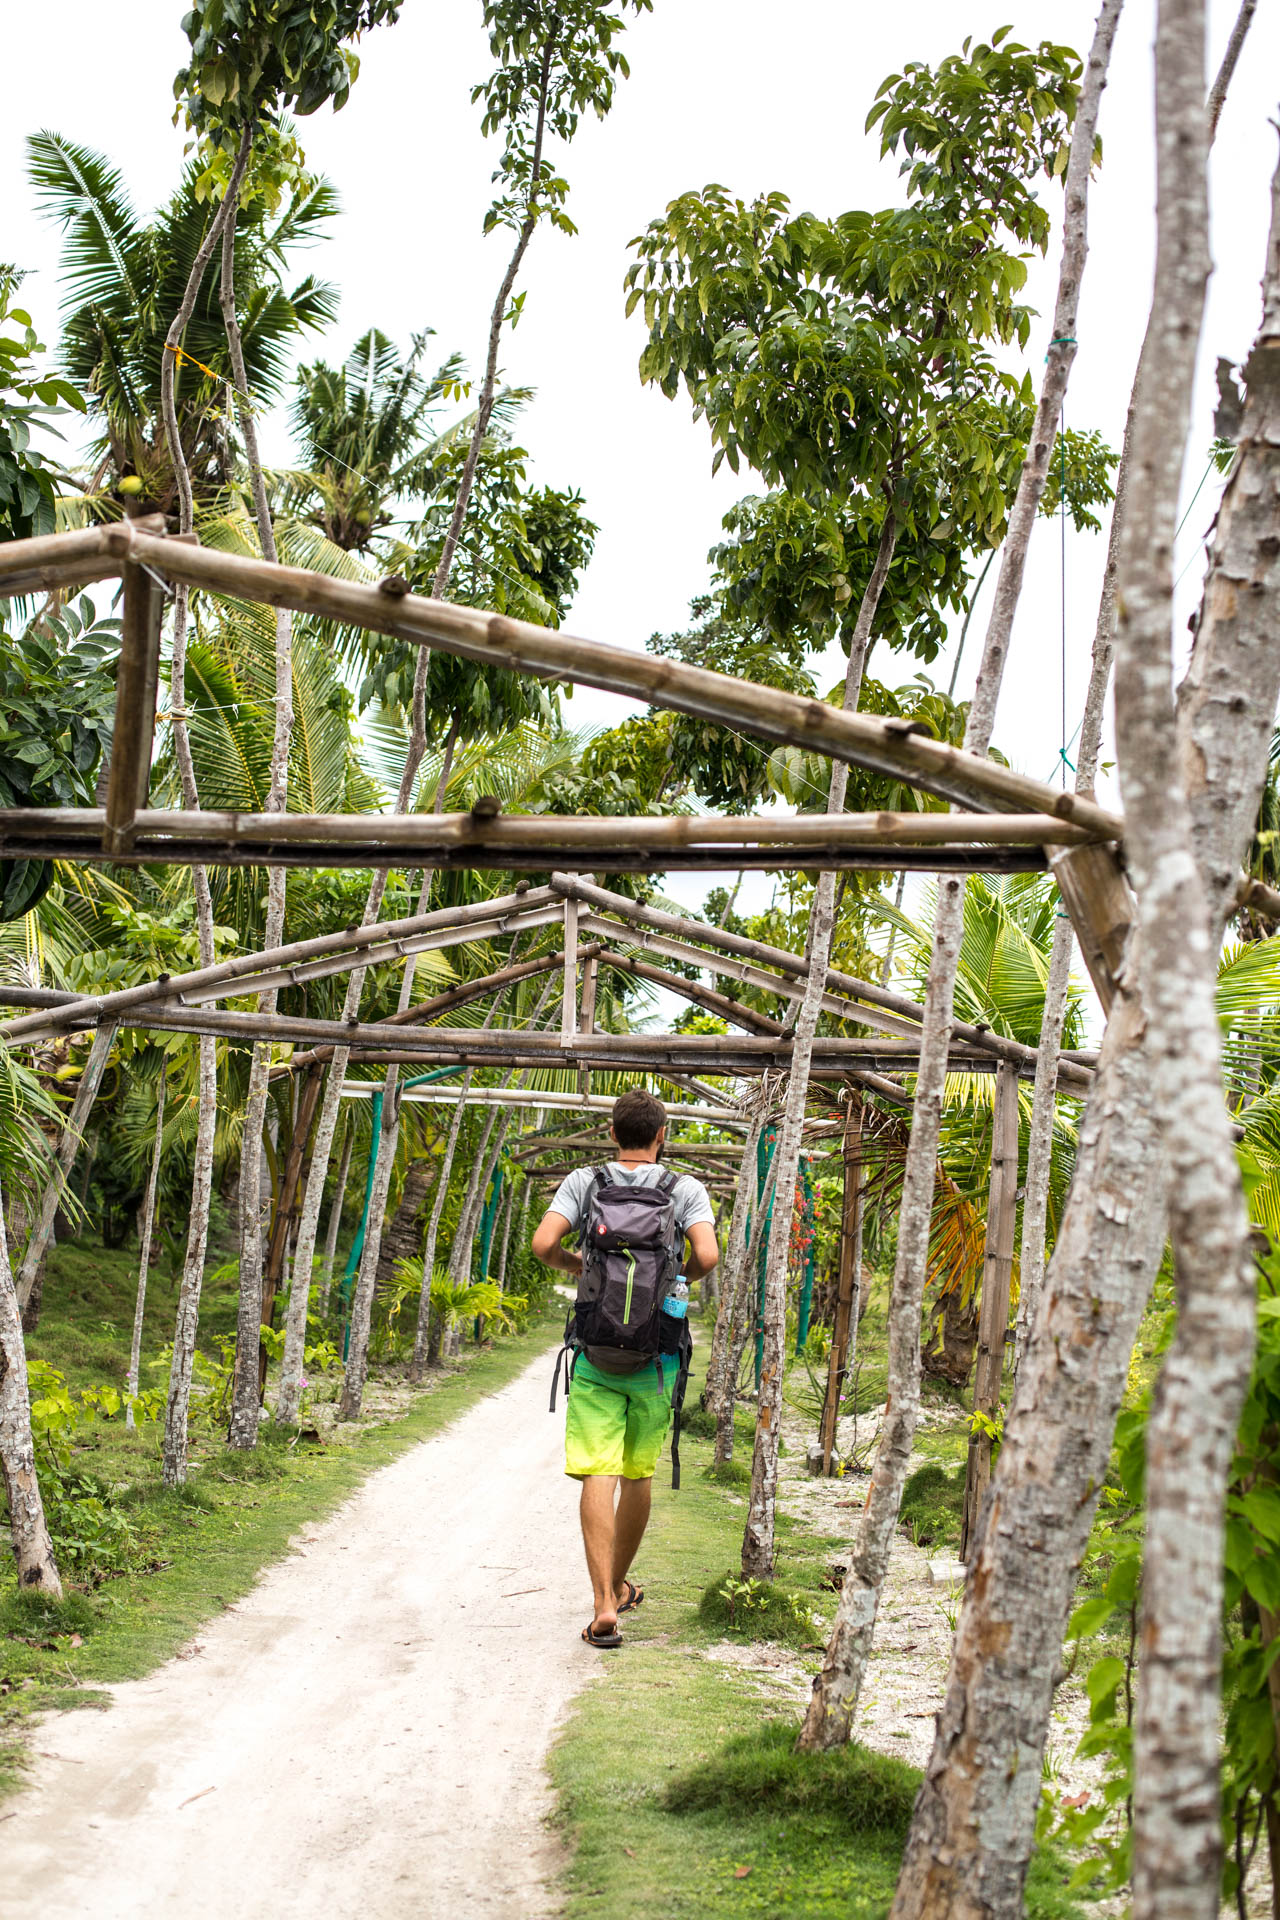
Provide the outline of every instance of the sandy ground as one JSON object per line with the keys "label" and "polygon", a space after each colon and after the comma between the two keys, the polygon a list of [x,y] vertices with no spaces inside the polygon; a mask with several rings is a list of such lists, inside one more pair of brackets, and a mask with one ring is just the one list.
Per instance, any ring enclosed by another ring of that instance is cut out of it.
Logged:
{"label": "sandy ground", "polygon": [[562,1419],[547,1416],[550,1356],[541,1356],[515,1381],[371,1479],[329,1522],[309,1528],[241,1603],[208,1624],[192,1647],[144,1681],[114,1687],[112,1712],[55,1714],[42,1724],[31,1787],[8,1805],[0,1837],[0,1914],[56,1920],[117,1920],[137,1914],[246,1920],[321,1911],[334,1920],[473,1916],[530,1920],[555,1912],[556,1847],[543,1822],[552,1802],[543,1762],[557,1719],[600,1660],[577,1637],[590,1610],[576,1521],[576,1489],[562,1477]]}

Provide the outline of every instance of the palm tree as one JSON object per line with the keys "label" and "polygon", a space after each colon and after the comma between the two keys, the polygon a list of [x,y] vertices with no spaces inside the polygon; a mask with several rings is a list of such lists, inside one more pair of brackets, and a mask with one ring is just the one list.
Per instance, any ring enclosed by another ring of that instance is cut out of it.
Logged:
{"label": "palm tree", "polygon": [[[104,156],[48,130],[29,138],[29,173],[44,212],[64,228],[62,368],[70,381],[89,397],[93,436],[74,514],[94,519],[118,517],[124,502],[130,513],[171,510],[176,485],[164,441],[160,394],[165,335],[179,304],[212,209],[197,195],[201,169],[193,160],[168,204],[146,221],[137,214],[118,171]],[[287,291],[282,278],[291,251],[316,240],[338,207],[333,188],[321,178],[287,198],[278,217],[268,216],[258,200],[237,216],[236,273],[247,377],[254,405],[269,405],[281,392],[293,344],[303,331],[328,325],[337,311],[337,291],[309,274]],[[201,288],[175,379],[182,440],[197,497],[206,502],[226,489],[233,479],[235,438],[228,401],[229,362],[214,261]]]}
{"label": "palm tree", "polygon": [[367,552],[378,536],[397,522],[394,505],[429,500],[439,483],[438,463],[441,451],[466,425],[465,420],[438,436],[432,414],[442,401],[461,399],[466,391],[461,357],[453,353],[431,377],[419,370],[430,333],[414,334],[410,353],[402,359],[393,341],[375,327],[358,340],[341,368],[320,360],[300,368],[290,416],[303,465],[276,476],[282,485],[281,512],[299,515],[317,525],[334,545],[348,551]]}

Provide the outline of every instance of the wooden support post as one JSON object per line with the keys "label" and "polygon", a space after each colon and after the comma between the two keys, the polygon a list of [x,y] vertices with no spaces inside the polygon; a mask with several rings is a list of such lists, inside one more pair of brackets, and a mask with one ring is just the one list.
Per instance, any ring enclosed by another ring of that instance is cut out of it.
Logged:
{"label": "wooden support post", "polygon": [[[975,1379],[974,1412],[993,1422],[1000,1410],[1006,1332],[1008,1328],[1015,1235],[1019,1124],[1018,1083],[1014,1069],[1002,1063],[996,1075],[991,1167]],[[960,1553],[961,1561],[968,1558],[991,1473],[992,1443],[990,1433],[974,1430],[970,1435]]]}
{"label": "wooden support post", "polygon": [[833,1334],[819,1436],[822,1453],[822,1475],[831,1476],[840,1403],[847,1371],[852,1332],[856,1326],[861,1264],[864,1172],[862,1163],[861,1107],[850,1105],[843,1144],[844,1180],[838,1287]]}
{"label": "wooden support post", "polygon": [[[324,1066],[317,1062],[310,1067],[301,1084],[290,1142],[281,1171],[276,1205],[264,1264],[262,1282],[261,1323],[269,1328],[273,1323],[275,1302],[283,1274],[289,1235],[298,1218],[298,1201],[312,1124],[324,1080]],[[259,1344],[259,1398],[265,1391],[268,1357],[265,1345]],[[302,1277],[302,1284],[310,1284],[310,1275]],[[295,1274],[294,1285],[299,1284],[299,1276]]]}
{"label": "wooden support post", "polygon": [[1111,1011],[1128,936],[1135,918],[1135,903],[1115,853],[1109,845],[1047,848],[1064,905],[1070,917],[1088,970],[1105,1012]]}
{"label": "wooden support post", "polygon": [[575,898],[566,897],[564,916],[564,952],[561,1038],[566,1044],[571,1043],[577,1029],[577,957],[578,904]]}
{"label": "wooden support post", "polygon": [[116,1033],[116,1022],[109,1022],[97,1028],[71,1110],[64,1127],[53,1167],[42,1198],[40,1213],[31,1232],[15,1282],[19,1309],[25,1310],[31,1295],[41,1258],[49,1241],[55,1217],[63,1196],[81,1143],[85,1125],[100,1086],[108,1055]]}
{"label": "wooden support post", "polygon": [[[136,815],[147,803],[159,672],[162,622],[165,596],[163,587],[143,566],[127,561],[123,568],[123,606],[121,651],[118,666],[114,723],[102,839],[105,854],[126,854],[133,846]],[[175,690],[175,700],[181,701],[181,690]]]}
{"label": "wooden support post", "polygon": [[[581,1000],[578,1024],[579,1032],[589,1035],[595,1033],[595,1008],[598,979],[598,950],[588,952],[583,962]],[[591,1068],[585,1065],[579,1072],[579,1092],[588,1096],[591,1089]]]}

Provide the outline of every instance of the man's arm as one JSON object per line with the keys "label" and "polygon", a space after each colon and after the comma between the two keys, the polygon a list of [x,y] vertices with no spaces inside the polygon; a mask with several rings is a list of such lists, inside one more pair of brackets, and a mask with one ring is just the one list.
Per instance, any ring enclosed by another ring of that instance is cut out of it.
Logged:
{"label": "man's arm", "polygon": [[550,1267],[575,1275],[580,1274],[582,1266],[581,1251],[564,1247],[561,1242],[572,1229],[572,1222],[562,1214],[550,1209],[532,1235],[531,1250],[534,1256]]}
{"label": "man's arm", "polygon": [[688,1251],[684,1266],[685,1277],[691,1282],[705,1278],[717,1266],[719,1259],[719,1249],[713,1225],[707,1222],[699,1222],[690,1225],[687,1231]]}

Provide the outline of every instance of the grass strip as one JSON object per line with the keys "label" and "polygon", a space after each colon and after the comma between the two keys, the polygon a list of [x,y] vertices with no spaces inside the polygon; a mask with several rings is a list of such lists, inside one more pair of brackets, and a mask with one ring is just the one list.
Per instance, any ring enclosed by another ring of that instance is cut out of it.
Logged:
{"label": "grass strip", "polygon": [[[819,1662],[820,1648],[750,1645],[763,1623],[748,1616],[736,1635],[706,1596],[738,1561],[746,1504],[743,1494],[707,1473],[713,1450],[691,1422],[682,1439],[682,1489],[672,1493],[662,1464],[655,1480],[653,1519],[634,1575],[647,1593],[642,1608],[624,1617],[624,1648],[600,1655],[600,1681],[584,1690],[552,1753],[559,1823],[571,1848],[563,1920],[723,1920],[727,1916],[788,1916],[788,1920],[882,1920],[889,1907],[920,1773],[902,1762],[854,1744],[836,1753],[808,1756],[793,1751],[807,1680]],[[829,1622],[836,1600],[827,1583],[831,1561],[848,1541],[811,1534],[780,1514],[778,1588]],[[1030,1920],[1078,1920],[1085,1910],[1064,1892],[1067,1869],[1057,1857],[1039,1855],[1026,1892]]]}

